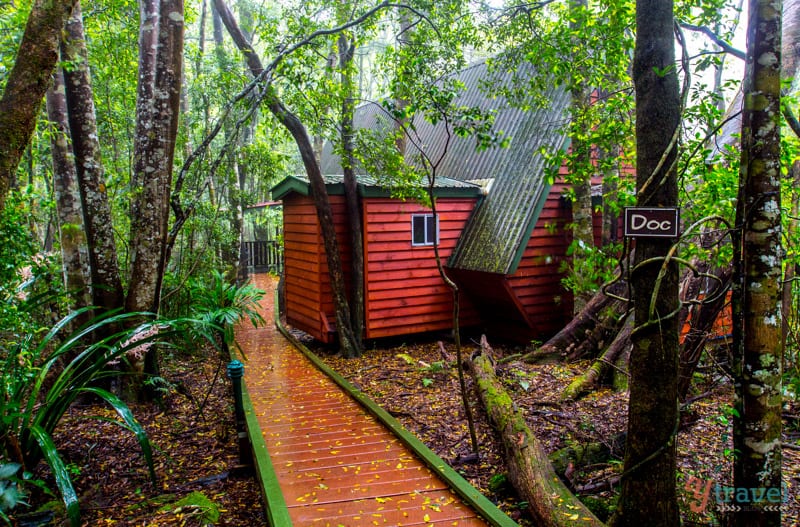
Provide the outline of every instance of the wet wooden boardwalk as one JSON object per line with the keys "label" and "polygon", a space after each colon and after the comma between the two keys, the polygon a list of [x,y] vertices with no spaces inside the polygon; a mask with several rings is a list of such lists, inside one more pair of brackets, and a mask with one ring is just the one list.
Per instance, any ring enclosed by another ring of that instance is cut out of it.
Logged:
{"label": "wet wooden boardwalk", "polygon": [[294,526],[358,526],[391,525],[459,526],[516,525],[510,520],[486,522],[391,432],[293,346],[274,326],[272,309],[275,281],[267,275],[257,275],[252,279],[258,287],[267,291],[262,304],[266,326],[256,329],[244,326],[237,329],[237,339],[245,354],[245,385],[264,439],[276,480]]}

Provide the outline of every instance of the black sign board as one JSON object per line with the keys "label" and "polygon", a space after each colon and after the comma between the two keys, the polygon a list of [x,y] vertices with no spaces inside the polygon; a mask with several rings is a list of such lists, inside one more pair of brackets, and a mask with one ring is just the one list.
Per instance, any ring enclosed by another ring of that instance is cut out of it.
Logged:
{"label": "black sign board", "polygon": [[643,207],[627,207],[624,212],[624,235],[627,237],[665,237],[674,238],[678,236],[679,232],[679,209],[662,207],[653,208]]}

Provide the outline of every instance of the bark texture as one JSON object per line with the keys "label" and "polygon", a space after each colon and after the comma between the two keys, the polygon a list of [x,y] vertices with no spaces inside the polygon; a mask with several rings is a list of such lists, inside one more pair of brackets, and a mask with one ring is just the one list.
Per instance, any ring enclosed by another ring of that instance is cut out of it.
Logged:
{"label": "bark texture", "polygon": [[[731,281],[731,269],[716,269],[717,281],[707,277],[692,277],[703,291],[708,293],[698,304],[692,304],[685,317],[680,317],[681,322],[689,319],[689,329],[685,336],[681,347],[679,363],[678,396],[680,400],[685,400],[689,392],[693,375],[708,341],[708,337],[727,300],[726,292],[729,290]],[[690,298],[697,298],[696,294]]]}
{"label": "bark texture", "polygon": [[184,13],[183,0],[149,0],[141,2],[139,77],[137,92],[137,133],[134,146],[134,202],[131,223],[130,276],[126,307],[128,311],[158,311],[161,287],[166,263],[166,248],[168,235],[169,205],[173,162],[180,110],[180,96],[182,80]]}
{"label": "bark texture", "polygon": [[357,192],[357,183],[355,171],[354,142],[355,133],[353,119],[355,108],[354,99],[353,62],[355,43],[350,41],[346,33],[341,33],[338,40],[340,61],[342,100],[340,124],[341,128],[343,179],[347,212],[351,238],[351,286],[350,303],[352,330],[356,345],[359,350],[363,347],[362,340],[365,324],[364,247],[363,242],[363,232],[360,202]]}
{"label": "bark texture", "polygon": [[[679,524],[676,487],[676,435],[678,422],[677,378],[678,362],[678,266],[669,260],[673,239],[638,238],[631,277],[634,306],[634,328],[631,335],[633,347],[630,358],[630,390],[628,432],[619,504],[611,523],[617,526],[674,526]],[[677,205],[677,184],[676,169],[678,128],[680,120],[680,103],[674,49],[673,1],[669,0],[636,0],[636,38],[633,69],[636,100],[637,202],[638,206],[659,207]]]}
{"label": "bark texture", "polygon": [[77,4],[77,0],[35,0],[31,9],[13,67],[8,75],[6,85],[0,103],[0,212],[4,208],[6,197],[24,151],[30,141],[43,99],[50,84],[52,74],[59,56],[58,50],[64,25]]}
{"label": "bark texture", "polygon": [[584,357],[594,357],[610,340],[614,339],[624,321],[624,315],[628,308],[628,302],[614,296],[623,297],[627,295],[627,283],[623,280],[619,280],[606,289],[611,295],[602,290],[595,294],[564,328],[537,349],[523,356],[522,359],[529,362],[539,362],[553,360],[577,360]]}
{"label": "bark texture", "polygon": [[66,39],[62,46],[62,59],[74,66],[68,71],[64,71],[65,89],[73,147],[75,158],[90,261],[93,304],[109,309],[123,307],[124,298],[120,275],[110,206],[106,190],[102,160],[98,138],[93,97],[81,12],[78,4],[67,24]]}
{"label": "bark texture", "polygon": [[75,161],[70,140],[67,105],[62,71],[59,67],[53,75],[53,84],[46,94],[46,102],[48,117],[54,129],[51,140],[51,147],[53,162],[53,176],[64,283],[72,301],[71,309],[76,310],[91,304],[90,288],[90,273],[86,235],[83,227],[82,212]]}
{"label": "bark texture", "polygon": [[[742,227],[739,299],[741,330],[735,334],[734,349],[742,352],[735,358],[738,377],[736,408],[740,417],[734,432],[734,446],[739,450],[734,462],[734,487],[781,493],[781,412],[782,398],[781,381],[782,367],[781,292],[782,252],[781,243],[780,150],[781,21],[781,3],[762,0],[751,0],[749,4],[748,43],[745,70],[741,141],[742,145],[737,226]],[[781,524],[780,502],[770,499],[739,501],[737,496],[736,504],[742,509],[735,513],[735,524],[742,526],[777,526]]]}
{"label": "bark texture", "polygon": [[545,527],[568,526],[590,526],[599,527],[603,525],[569,490],[557,476],[546,453],[526,423],[524,416],[514,403],[496,376],[492,362],[486,355],[481,354],[469,362],[470,371],[476,380],[480,397],[493,426],[501,436],[505,456],[509,469],[509,478],[517,491],[528,504],[537,525]]}

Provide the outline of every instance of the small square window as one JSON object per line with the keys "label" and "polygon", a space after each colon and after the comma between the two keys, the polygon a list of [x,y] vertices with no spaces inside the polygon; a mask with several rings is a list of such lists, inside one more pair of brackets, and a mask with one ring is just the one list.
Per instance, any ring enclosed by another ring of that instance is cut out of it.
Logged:
{"label": "small square window", "polygon": [[417,215],[412,215],[412,245],[416,246],[433,245],[438,239],[438,221],[435,221],[433,214],[419,214]]}

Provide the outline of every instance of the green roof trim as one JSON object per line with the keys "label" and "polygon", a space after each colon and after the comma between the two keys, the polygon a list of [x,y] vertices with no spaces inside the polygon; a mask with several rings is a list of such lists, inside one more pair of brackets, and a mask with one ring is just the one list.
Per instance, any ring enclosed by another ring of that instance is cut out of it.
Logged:
{"label": "green roof trim", "polygon": [[522,238],[525,242],[519,244],[506,274],[514,274],[516,271],[523,257],[528,245],[527,241],[529,240],[543,209],[552,186],[551,182],[545,182],[542,188],[542,193],[540,199],[536,200],[534,208],[530,219],[523,232]]}
{"label": "green roof trim", "polygon": [[[441,198],[461,198],[480,197],[482,193],[481,186],[444,177],[437,177],[433,188],[434,197]],[[287,177],[270,189],[273,199],[278,200],[293,192],[306,196],[310,195],[310,183],[306,175],[295,175]],[[376,179],[365,175],[357,175],[357,191],[360,196],[369,198],[384,197],[391,197],[391,190]],[[327,190],[330,195],[344,195],[343,175],[324,175]]]}

